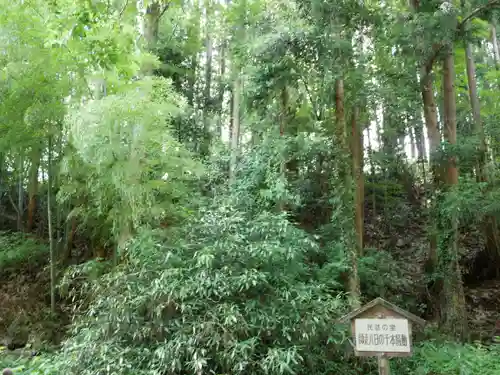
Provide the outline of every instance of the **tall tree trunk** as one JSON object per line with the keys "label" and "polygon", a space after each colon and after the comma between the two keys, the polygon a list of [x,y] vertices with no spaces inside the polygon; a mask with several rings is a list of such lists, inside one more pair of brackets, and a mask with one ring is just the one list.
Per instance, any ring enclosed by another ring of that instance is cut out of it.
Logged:
{"label": "tall tree trunk", "polygon": [[[451,224],[451,234],[448,245],[447,257],[442,262],[446,270],[447,277],[444,280],[444,316],[442,316],[442,322],[447,329],[463,339],[465,339],[467,332],[467,320],[464,289],[463,288],[462,275],[459,263],[458,236],[458,218],[457,213],[452,213],[450,218]],[[456,122],[456,96],[454,84],[455,78],[454,58],[452,45],[450,46],[443,61],[443,103],[445,139],[453,146],[457,144]],[[450,155],[448,159],[447,168],[447,185],[451,188],[458,184],[458,170],[455,155]]]}
{"label": "tall tree trunk", "polygon": [[154,0],[147,6],[144,18],[144,37],[146,41],[147,45],[150,49],[154,47],[158,39],[159,23],[161,15],[163,11],[163,7],[159,1]]}
{"label": "tall tree trunk", "polygon": [[210,32],[209,20],[211,13],[210,1],[206,1],[206,54],[205,77],[204,99],[203,114],[203,142],[200,151],[202,157],[208,157],[211,143],[210,120],[211,94],[212,70],[212,52],[213,44]]}
{"label": "tall tree trunk", "polygon": [[[281,88],[280,103],[280,112],[279,131],[280,137],[284,137],[285,131],[287,124],[289,120],[288,115],[289,97],[287,87],[285,86]],[[279,170],[280,176],[284,181],[286,178],[286,156],[284,153],[281,158],[280,163]],[[279,199],[278,206],[278,211],[283,211],[285,208],[285,203],[283,199]]]}
{"label": "tall tree trunk", "polygon": [[352,168],[355,191],[354,195],[355,199],[354,203],[355,207],[355,224],[357,255],[362,257],[364,250],[364,245],[363,241],[364,233],[364,180],[363,161],[364,157],[363,152],[363,135],[359,121],[359,108],[354,106],[351,122],[351,142]]}
{"label": "tall tree trunk", "polygon": [[[232,113],[231,119],[232,127],[230,134],[231,153],[230,160],[229,181],[230,183],[234,182],[237,162],[239,153],[239,149],[241,125],[241,100],[242,86],[241,67],[239,61],[233,56],[231,63],[232,81],[233,85],[232,92],[232,105],[231,109]],[[246,2],[245,0],[240,3],[233,4],[237,9],[240,5],[242,8],[238,10],[239,16],[238,22],[234,31],[236,42],[244,42],[246,34],[245,26],[246,22],[246,18],[245,14],[246,8]],[[230,0],[226,0],[226,4],[230,4]]]}
{"label": "tall tree trunk", "polygon": [[231,138],[230,140],[231,144],[230,173],[229,178],[230,182],[234,182],[236,166],[239,150],[240,123],[240,98],[241,80],[240,73],[241,72],[237,71],[232,92],[232,99],[233,103],[232,112],[232,125]]}
{"label": "tall tree trunk", "polygon": [[425,166],[427,158],[426,147],[426,141],[424,132],[423,128],[422,115],[420,111],[417,111],[416,117],[414,121],[414,127],[416,142],[417,155],[423,179],[424,187],[427,183],[426,179]]}
{"label": "tall tree trunk", "polygon": [[480,104],[477,90],[476,73],[475,64],[473,58],[472,47],[470,43],[466,43],[465,49],[466,51],[466,67],[468,84],[469,96],[473,118],[475,131],[479,138],[480,142],[478,153],[479,153],[476,167],[478,178],[481,182],[486,180],[485,170],[486,142],[484,130],[482,124],[480,112]]}
{"label": "tall tree trunk", "polygon": [[17,214],[17,230],[22,232],[23,228],[23,224],[24,202],[24,158],[23,151],[20,151],[19,157],[18,174],[18,191]]}
{"label": "tall tree trunk", "polygon": [[429,140],[429,148],[430,166],[432,170],[435,184],[439,185],[439,183],[442,179],[441,172],[437,160],[437,156],[440,149],[441,137],[438,124],[437,108],[434,96],[434,88],[431,76],[431,72],[426,70],[424,66],[421,71],[421,85],[424,114],[425,123]]}
{"label": "tall tree trunk", "polygon": [[217,103],[219,119],[217,126],[217,133],[220,138],[222,138],[222,131],[223,117],[224,119],[223,112],[223,108],[224,96],[226,87],[225,83],[226,63],[226,43],[225,41],[221,44],[219,53],[220,59],[219,63],[220,65],[220,73],[218,87],[219,85]]}
{"label": "tall tree trunk", "polygon": [[408,129],[410,140],[410,148],[411,146],[410,153],[411,159],[415,159],[417,155],[416,137],[414,131],[414,129],[408,121],[407,126],[408,124]]}
{"label": "tall tree trunk", "polygon": [[51,208],[52,196],[52,177],[53,173],[52,168],[52,136],[49,136],[48,143],[48,170],[47,193],[47,214],[49,238],[50,256],[50,299],[51,313],[55,314],[56,307],[55,296],[56,283],[55,278],[55,265],[56,261],[53,235],[52,226],[52,212]]}
{"label": "tall tree trunk", "polygon": [[31,154],[31,163],[28,192],[29,192],[28,211],[27,223],[26,227],[26,231],[30,233],[33,228],[34,219],[36,211],[36,197],[38,193],[38,177],[41,155],[41,145],[34,145]]}
{"label": "tall tree trunk", "polygon": [[191,58],[191,67],[188,78],[188,82],[187,99],[189,105],[194,109],[195,103],[195,96],[196,86],[195,88],[196,80],[196,76],[198,60],[198,56],[195,52]]}
{"label": "tall tree trunk", "polygon": [[[438,116],[436,103],[434,97],[434,87],[431,75],[432,66],[423,63],[420,67],[420,73],[419,71],[425,124],[429,141],[429,163],[431,171],[433,183],[433,191],[437,191],[442,180],[441,169],[438,164],[437,156],[440,149],[441,137],[439,130]],[[434,280],[431,285],[429,293],[430,297],[429,303],[430,307],[430,312],[434,320],[439,320],[441,314],[439,301],[442,294],[443,284],[443,277],[437,274],[437,269],[439,261],[437,247],[438,243],[437,238],[437,224],[435,219],[431,215],[429,225],[429,251],[425,267],[426,273]],[[414,12],[419,12],[419,1],[415,0],[410,0],[410,5]],[[436,201],[431,201],[430,212],[435,212]]]}
{"label": "tall tree trunk", "polygon": [[[479,98],[477,90],[476,71],[471,43],[466,43],[465,49],[466,53],[466,67],[470,101],[474,124],[474,131],[479,139],[479,148],[477,151],[476,170],[476,174],[478,182],[487,182],[488,178],[485,167],[487,152],[487,146],[485,134],[481,119]],[[491,263],[498,275],[500,256],[500,248],[498,234],[498,225],[495,217],[489,215],[484,218],[483,229],[487,250],[491,258]]]}
{"label": "tall tree trunk", "polygon": [[66,235],[65,246],[65,250],[62,255],[62,264],[67,264],[71,256],[72,251],[77,229],[77,219],[76,215],[72,215],[71,220],[66,220],[66,229],[65,231]]}
{"label": "tall tree trunk", "polygon": [[[432,185],[434,191],[438,190],[442,180],[442,173],[437,159],[440,148],[440,135],[438,126],[437,109],[434,97],[434,89],[431,77],[431,72],[422,67],[421,72],[421,85],[424,114],[425,123],[429,140],[429,163],[431,171],[431,176],[433,181]],[[429,224],[429,251],[425,266],[426,272],[433,281],[431,289],[429,293],[431,297],[429,309],[433,319],[436,320],[440,319],[441,312],[439,299],[442,293],[443,283],[443,277],[437,273],[438,263],[438,253],[437,224],[434,218],[431,216]],[[430,205],[430,211],[435,213],[436,207],[436,202],[432,201]]]}
{"label": "tall tree trunk", "polygon": [[497,27],[496,20],[497,19],[493,18],[491,26],[491,36],[493,49],[495,62],[496,67],[498,70],[498,65],[500,61],[500,55],[498,43],[497,34]]}
{"label": "tall tree trunk", "polygon": [[356,308],[360,306],[360,282],[358,272],[359,237],[351,239],[349,234],[355,227],[355,223],[351,222],[353,200],[351,199],[352,177],[349,164],[350,159],[352,163],[352,158],[348,141],[345,117],[345,103],[344,80],[340,77],[335,83],[336,116],[335,133],[335,142],[341,146],[342,153],[338,165],[340,177],[344,180],[343,206],[346,211],[343,225],[347,240],[346,245],[348,249],[350,269],[347,288],[349,293],[350,304],[352,308]]}
{"label": "tall tree trunk", "polygon": [[[370,166],[370,174],[372,179],[374,179],[376,175],[375,174],[375,165],[373,159],[373,150],[371,142],[371,134],[370,127],[371,129],[370,123],[367,127],[367,132],[368,150],[367,148],[368,154],[368,158]],[[372,188],[372,213],[373,217],[376,217],[377,215],[376,192],[376,189]]]}
{"label": "tall tree trunk", "polygon": [[6,181],[5,170],[6,172],[5,163],[5,154],[2,152],[0,152],[0,227],[4,228],[4,208],[3,203],[4,193],[8,191],[6,187]]}
{"label": "tall tree trunk", "polygon": [[414,127],[416,142],[417,156],[419,160],[425,162],[427,158],[426,147],[426,141],[424,132],[423,128],[422,115],[420,111],[417,111],[416,118],[414,122]]}

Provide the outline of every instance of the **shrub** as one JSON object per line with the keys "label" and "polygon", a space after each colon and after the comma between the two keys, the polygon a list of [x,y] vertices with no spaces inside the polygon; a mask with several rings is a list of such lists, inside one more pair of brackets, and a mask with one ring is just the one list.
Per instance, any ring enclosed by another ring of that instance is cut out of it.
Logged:
{"label": "shrub", "polygon": [[21,233],[0,232],[0,268],[4,273],[10,269],[16,269],[21,266],[27,268],[39,265],[46,261],[48,256],[48,247],[44,244],[39,242],[33,238]]}
{"label": "shrub", "polygon": [[65,345],[57,360],[58,373],[88,375],[100,373],[143,374],[161,373],[180,374],[190,373],[253,374],[322,373],[329,365],[325,351],[335,352],[334,344],[327,344],[332,336],[336,336],[334,321],[343,311],[343,302],[314,278],[313,266],[307,264],[303,259],[316,245],[306,234],[289,223],[284,215],[265,213],[253,217],[223,205],[204,210],[200,217],[176,232],[162,233],[142,232],[128,250],[129,262],[95,283],[92,302],[86,315],[76,325],[73,335]]}
{"label": "shrub", "polygon": [[454,342],[441,342],[433,340],[429,340],[423,342],[417,346],[413,357],[395,363],[393,367],[397,369],[396,373],[422,375],[430,374],[437,375],[495,375],[500,373],[500,363],[498,359],[500,352],[500,348],[496,345],[490,346],[486,346],[478,344],[462,344]]}

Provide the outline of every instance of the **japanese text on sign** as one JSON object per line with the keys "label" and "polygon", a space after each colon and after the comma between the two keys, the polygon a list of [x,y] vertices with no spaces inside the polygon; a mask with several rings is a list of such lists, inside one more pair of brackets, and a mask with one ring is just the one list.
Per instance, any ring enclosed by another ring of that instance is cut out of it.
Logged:
{"label": "japanese text on sign", "polygon": [[405,319],[355,319],[355,342],[357,351],[378,352],[410,352],[410,342],[408,321]]}

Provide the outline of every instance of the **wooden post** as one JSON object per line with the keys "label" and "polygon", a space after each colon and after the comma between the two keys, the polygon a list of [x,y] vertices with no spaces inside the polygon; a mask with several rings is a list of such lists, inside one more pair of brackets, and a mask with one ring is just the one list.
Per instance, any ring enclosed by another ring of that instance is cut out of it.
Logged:
{"label": "wooden post", "polygon": [[390,367],[388,358],[383,354],[379,356],[378,357],[378,361],[379,375],[390,375]]}
{"label": "wooden post", "polygon": [[[390,375],[390,366],[388,358],[385,354],[386,353],[383,353],[378,356],[378,359],[379,375]],[[384,313],[379,313],[375,315],[377,316],[377,318],[381,319],[385,319],[386,317]]]}

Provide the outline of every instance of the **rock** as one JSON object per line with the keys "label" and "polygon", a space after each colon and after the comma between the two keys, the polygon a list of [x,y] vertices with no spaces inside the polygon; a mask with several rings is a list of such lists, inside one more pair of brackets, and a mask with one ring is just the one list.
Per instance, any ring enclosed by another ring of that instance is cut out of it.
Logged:
{"label": "rock", "polygon": [[9,368],[5,368],[2,372],[2,375],[14,375],[13,371]]}

